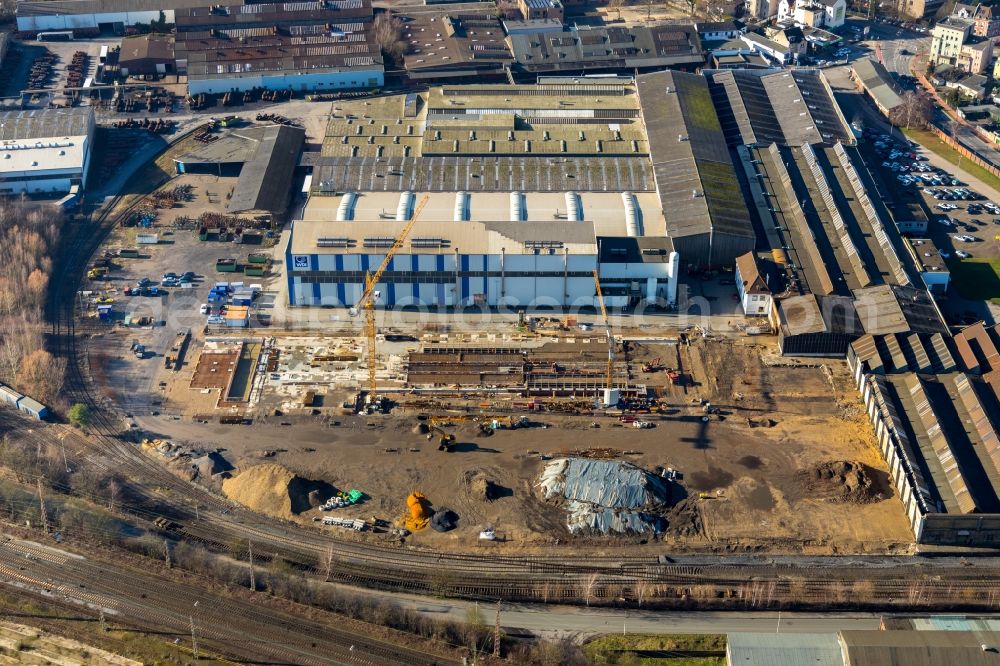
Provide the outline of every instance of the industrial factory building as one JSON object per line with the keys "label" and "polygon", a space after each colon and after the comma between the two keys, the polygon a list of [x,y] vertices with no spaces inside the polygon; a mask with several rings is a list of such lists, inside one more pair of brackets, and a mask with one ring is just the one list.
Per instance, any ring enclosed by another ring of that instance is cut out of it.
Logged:
{"label": "industrial factory building", "polygon": [[256,88],[329,91],[378,88],[384,84],[384,70],[379,48],[374,41],[370,0],[324,0],[319,2],[241,5],[233,4],[193,7],[176,10],[176,64],[178,73],[187,75],[189,94],[244,91]]}
{"label": "industrial factory building", "polygon": [[739,256],[755,248],[755,236],[747,207],[718,115],[712,101],[708,80],[703,76],[670,71],[639,76],[638,87],[643,118],[648,136],[656,184],[670,237],[686,265],[731,266]]}
{"label": "industrial factory building", "polygon": [[[593,273],[598,270],[607,303],[617,307],[644,301],[662,305],[676,301],[678,258],[664,234],[664,221],[653,193],[430,193],[416,225],[384,274],[378,304],[384,306],[479,307],[592,307],[597,304]],[[361,295],[366,271],[373,271],[411,216],[423,193],[350,193],[336,197],[313,197],[302,218],[295,223],[287,252],[289,298],[292,305],[353,305]]]}
{"label": "industrial factory building", "polygon": [[998,437],[1000,406],[996,377],[999,337],[996,327],[988,329],[979,323],[962,331],[952,340],[944,333],[903,333],[863,336],[852,344],[848,359],[884,457],[918,543],[994,547],[1000,542],[1000,449]]}
{"label": "industrial factory building", "polygon": [[74,187],[81,191],[85,185],[90,162],[95,125],[94,111],[90,106],[70,109],[49,109],[0,112],[0,194],[68,194]]}
{"label": "industrial factory building", "polygon": [[100,33],[124,34],[126,28],[142,23],[147,24],[161,19],[161,13],[167,24],[175,22],[176,9],[206,5],[205,0],[18,0],[16,11],[17,30],[22,33],[33,33],[53,31],[73,31],[80,35],[92,35]]}
{"label": "industrial factory building", "polygon": [[386,306],[420,304],[437,307],[593,306],[597,303],[593,271],[598,271],[606,302],[615,307],[649,304],[666,307],[676,302],[680,258],[669,237],[661,198],[657,195],[635,86],[631,78],[587,78],[549,77],[534,85],[475,85],[434,87],[426,94],[383,98],[366,105],[366,119],[334,114],[312,176],[312,196],[293,228],[286,255],[289,302],[294,305],[353,305],[361,292],[365,271],[373,270],[426,196],[418,221],[389,267],[379,291],[379,303]]}

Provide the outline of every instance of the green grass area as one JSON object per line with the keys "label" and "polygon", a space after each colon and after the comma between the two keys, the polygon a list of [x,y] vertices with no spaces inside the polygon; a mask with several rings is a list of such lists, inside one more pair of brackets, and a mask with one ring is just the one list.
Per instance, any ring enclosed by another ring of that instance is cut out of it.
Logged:
{"label": "green grass area", "polygon": [[903,133],[909,138],[951,163],[961,167],[964,171],[996,190],[1000,191],[1000,179],[982,167],[961,155],[929,130],[903,129]]}
{"label": "green grass area", "polygon": [[[721,634],[684,634],[668,635],[632,634],[610,634],[595,638],[584,645],[585,654],[596,664],[611,666],[724,666],[725,662],[724,654],[726,643],[726,636]],[[704,652],[717,653],[717,655],[705,656],[684,654]]]}
{"label": "green grass area", "polygon": [[1000,305],[1000,259],[994,258],[978,258],[958,259],[953,257],[946,261],[951,274],[951,278],[960,295],[964,298],[972,300],[987,300]]}

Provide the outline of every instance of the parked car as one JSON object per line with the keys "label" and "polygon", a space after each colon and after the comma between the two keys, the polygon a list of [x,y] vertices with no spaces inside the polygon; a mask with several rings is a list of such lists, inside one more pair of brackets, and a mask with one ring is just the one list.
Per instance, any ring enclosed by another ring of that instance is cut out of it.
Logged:
{"label": "parked car", "polygon": [[202,304],[200,307],[200,314],[204,315],[209,313],[210,309],[208,304]]}
{"label": "parked car", "polygon": [[971,254],[965,251],[961,250],[955,250],[955,255],[960,258],[970,258]]}

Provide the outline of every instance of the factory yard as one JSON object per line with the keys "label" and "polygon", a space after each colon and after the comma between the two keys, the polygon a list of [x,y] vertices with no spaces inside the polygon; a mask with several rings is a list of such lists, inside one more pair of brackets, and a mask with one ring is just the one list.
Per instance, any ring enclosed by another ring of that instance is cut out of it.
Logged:
{"label": "factory yard", "polygon": [[[361,320],[340,307],[288,308],[284,236],[221,216],[240,185],[234,174],[187,173],[172,178],[153,198],[162,205],[140,209],[104,243],[110,265],[81,298],[92,374],[105,398],[123,407],[146,443],[142,450],[177,473],[268,514],[342,535],[354,534],[347,526],[321,522],[363,520],[366,528],[357,538],[398,540],[408,513],[407,499],[416,491],[426,497],[427,511],[451,514],[457,526],[444,534],[427,528],[404,536],[407,543],[446,549],[535,550],[558,543],[569,549],[603,549],[614,543],[697,552],[909,552],[914,540],[843,362],[804,365],[780,356],[774,337],[716,338],[669,315],[617,320],[619,342],[613,382],[625,398],[652,396],[635,413],[594,408],[594,397],[605,388],[607,351],[604,331],[590,326],[597,312],[525,318],[455,313],[455,325],[407,309],[379,310],[378,387],[397,404],[390,414],[358,415],[358,396],[367,384],[366,346]],[[566,458],[621,461],[617,474],[667,478],[668,490],[643,507],[657,528],[628,535],[567,528],[574,506],[571,496],[544,499],[538,481],[546,466]],[[715,317],[725,324],[736,299],[724,273],[717,280],[687,279],[680,289],[697,294],[713,293]],[[399,197],[362,197],[356,211],[373,219]],[[564,198],[535,195],[523,199],[530,214],[541,216]],[[318,506],[356,488],[361,497],[325,512]],[[432,200],[428,215],[449,216],[454,198]],[[255,285],[246,317],[236,303],[236,294]],[[225,311],[214,293],[219,282],[230,283]],[[581,195],[584,210],[600,209],[600,195]],[[364,107],[365,101],[336,106],[336,114]],[[454,436],[450,452],[438,451],[439,438]],[[244,224],[247,244],[229,238]],[[189,138],[177,154],[201,149]],[[472,200],[472,208],[492,202],[486,194]],[[176,277],[188,272],[194,276],[182,285]],[[250,255],[272,258],[255,265]]]}
{"label": "factory yard", "polygon": [[[841,368],[768,366],[760,358],[772,358],[769,346],[697,339],[690,347],[671,344],[638,344],[631,354],[636,377],[661,396],[662,411],[636,417],[656,427],[636,428],[612,414],[508,411],[524,400],[455,398],[403,397],[391,415],[356,416],[341,407],[351,392],[296,389],[289,382],[267,379],[256,409],[244,411],[251,425],[224,425],[210,414],[218,393],[189,388],[197,353],[169,385],[164,415],[135,417],[142,429],[170,441],[174,451],[152,452],[178,472],[197,479],[266,513],[310,525],[324,515],[402,525],[408,494],[419,490],[435,509],[449,508],[458,518],[456,530],[441,534],[426,528],[407,537],[408,543],[455,550],[474,549],[533,550],[561,543],[568,548],[600,549],[614,542],[663,548],[650,534],[627,536],[570,535],[562,507],[543,501],[536,482],[548,460],[575,455],[624,460],[650,472],[669,467],[681,474],[665,518],[664,541],[680,552],[905,552],[912,538],[847,377]],[[639,368],[655,358],[676,359],[679,352],[685,369],[686,385],[672,385],[665,369],[643,374]],[[361,503],[324,513],[315,506],[337,491],[361,490]],[[489,437],[479,432],[478,414],[501,421],[527,413],[529,427],[499,428]],[[436,431],[430,442],[419,426],[433,423],[457,438],[451,452],[438,451]],[[589,400],[538,400],[555,408],[589,410]],[[302,339],[277,337],[274,348],[307,348]],[[485,528],[494,528],[499,542],[482,542],[476,537]],[[703,422],[705,399],[721,411]],[[358,538],[397,539],[393,533]],[[206,467],[204,455],[217,451],[214,461]],[[840,400],[829,399],[832,381]],[[347,534],[341,526],[321,527]],[[312,406],[301,406],[307,392]]]}

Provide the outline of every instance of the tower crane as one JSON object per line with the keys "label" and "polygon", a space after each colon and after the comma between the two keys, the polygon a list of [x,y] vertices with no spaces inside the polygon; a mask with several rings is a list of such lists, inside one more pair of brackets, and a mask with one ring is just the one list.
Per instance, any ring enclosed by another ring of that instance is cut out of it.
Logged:
{"label": "tower crane", "polygon": [[614,387],[614,361],[615,343],[600,284],[598,271],[594,269],[593,274],[597,297],[606,331],[606,335],[608,346],[608,354],[605,385],[606,391],[605,402],[607,402]]}
{"label": "tower crane", "polygon": [[368,271],[366,275],[364,292],[351,312],[356,315],[362,308],[365,312],[365,333],[367,341],[368,392],[367,401],[372,401],[377,392],[376,373],[376,332],[375,305],[380,293],[375,289],[392,258],[402,246],[405,240],[417,221],[419,216],[429,199],[429,195],[424,195],[414,210],[413,214],[387,252],[378,268],[374,272]]}

